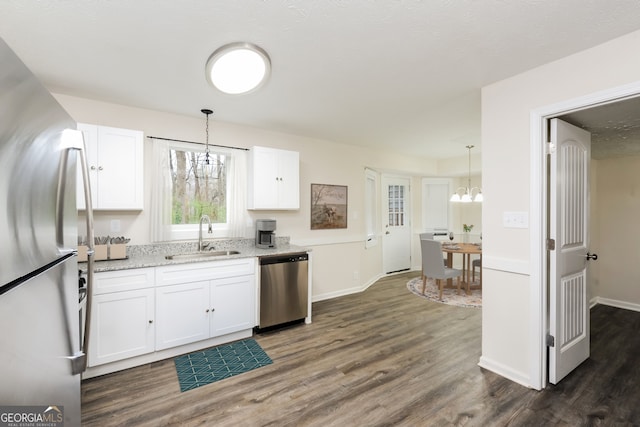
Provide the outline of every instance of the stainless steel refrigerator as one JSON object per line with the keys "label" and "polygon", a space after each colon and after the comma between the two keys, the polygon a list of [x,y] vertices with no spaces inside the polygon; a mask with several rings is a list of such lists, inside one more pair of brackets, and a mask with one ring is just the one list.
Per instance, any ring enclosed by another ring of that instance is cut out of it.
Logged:
{"label": "stainless steel refrigerator", "polygon": [[[76,204],[76,168],[81,167],[85,181],[84,188],[88,188],[84,143],[74,121],[4,42],[0,39],[0,333],[0,425],[41,420],[53,425],[77,426],[81,423],[80,400],[80,374],[86,367],[86,345],[88,333],[81,337],[77,252],[78,218]],[[86,192],[87,212],[87,236],[93,239],[90,193]],[[88,278],[92,282],[92,255],[90,258]]]}

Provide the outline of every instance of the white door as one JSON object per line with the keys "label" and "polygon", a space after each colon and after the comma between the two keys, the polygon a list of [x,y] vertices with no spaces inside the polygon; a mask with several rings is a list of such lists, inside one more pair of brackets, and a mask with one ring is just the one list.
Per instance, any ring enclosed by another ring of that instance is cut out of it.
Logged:
{"label": "white door", "polygon": [[589,310],[587,290],[588,283],[589,235],[589,173],[591,137],[589,133],[579,128],[554,118],[551,122],[551,141],[555,147],[550,154],[550,238],[555,240],[555,248],[549,251],[550,284],[549,289],[549,333],[554,340],[549,349],[549,382],[556,384],[569,373],[589,357],[590,347]]}
{"label": "white door", "polygon": [[411,241],[410,218],[410,196],[409,194],[410,182],[408,178],[393,177],[384,176],[382,185],[383,193],[382,197],[383,215],[383,271],[387,273],[410,269],[411,265]]}

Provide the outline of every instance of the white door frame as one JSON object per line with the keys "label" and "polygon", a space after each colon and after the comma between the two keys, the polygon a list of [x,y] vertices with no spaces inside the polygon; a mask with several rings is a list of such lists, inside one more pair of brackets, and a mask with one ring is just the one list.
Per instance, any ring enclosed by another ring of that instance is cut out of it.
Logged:
{"label": "white door frame", "polygon": [[539,390],[547,387],[547,370],[546,333],[548,329],[547,306],[546,272],[548,268],[546,261],[546,231],[548,223],[546,216],[547,207],[546,196],[547,192],[546,157],[546,146],[548,131],[548,119],[601,104],[611,103],[627,98],[640,95],[640,82],[613,88],[532,110],[530,116],[530,169],[531,173],[530,188],[530,290],[531,329],[530,334],[532,353],[531,351],[530,378],[532,387]]}

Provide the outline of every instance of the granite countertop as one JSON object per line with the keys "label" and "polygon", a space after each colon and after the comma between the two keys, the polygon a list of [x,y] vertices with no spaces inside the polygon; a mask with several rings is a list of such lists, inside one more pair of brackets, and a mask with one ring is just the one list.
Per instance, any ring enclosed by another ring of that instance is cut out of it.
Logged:
{"label": "granite countertop", "polygon": [[[127,259],[94,261],[94,272],[101,272],[172,265],[200,262],[208,262],[233,259],[258,257],[309,252],[308,248],[289,244],[288,240],[280,242],[276,241],[276,248],[263,249],[255,247],[251,238],[250,243],[243,241],[212,241],[212,246],[217,250],[231,250],[238,251],[238,254],[214,256],[206,256],[183,259],[166,259],[165,255],[192,253],[196,252],[196,245],[192,243],[174,244],[162,244],[134,246],[127,248]],[[87,262],[79,262],[79,270],[86,271]]]}

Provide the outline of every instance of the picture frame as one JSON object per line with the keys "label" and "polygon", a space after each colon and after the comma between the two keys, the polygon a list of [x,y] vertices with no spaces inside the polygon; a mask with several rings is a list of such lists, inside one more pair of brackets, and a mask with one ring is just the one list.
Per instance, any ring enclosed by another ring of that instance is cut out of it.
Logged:
{"label": "picture frame", "polygon": [[348,187],[345,185],[315,184],[311,183],[311,199],[310,222],[311,230],[342,229],[347,228]]}

